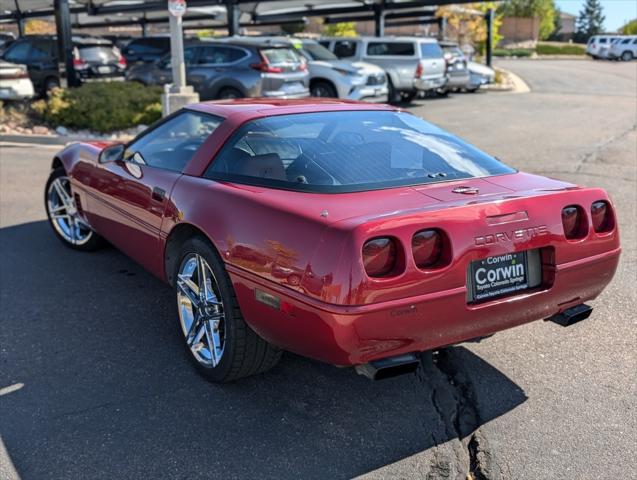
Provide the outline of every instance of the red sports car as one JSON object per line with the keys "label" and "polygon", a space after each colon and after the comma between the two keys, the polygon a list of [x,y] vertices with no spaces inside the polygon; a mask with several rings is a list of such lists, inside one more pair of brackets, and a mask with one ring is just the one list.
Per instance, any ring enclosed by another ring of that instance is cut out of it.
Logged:
{"label": "red sports car", "polygon": [[268,370],[277,363],[283,349],[339,366],[356,366],[359,372],[378,379],[415,369],[419,352],[482,337],[537,319],[552,319],[566,325],[587,317],[591,309],[583,303],[598,296],[613,277],[621,252],[615,212],[607,192],[520,172],[417,117],[389,106],[337,101],[275,101],[250,99],[192,105],[158,122],[127,144],[81,143],[68,146],[55,157],[45,192],[46,210],[55,234],[67,245],[78,250],[93,250],[105,239],[175,288],[179,326],[191,359],[202,374],[211,381],[229,381]]}

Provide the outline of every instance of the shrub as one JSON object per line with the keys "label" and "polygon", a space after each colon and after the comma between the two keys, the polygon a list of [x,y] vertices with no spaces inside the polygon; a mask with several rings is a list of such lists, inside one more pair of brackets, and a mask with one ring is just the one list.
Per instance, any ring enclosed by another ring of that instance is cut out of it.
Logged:
{"label": "shrub", "polygon": [[534,50],[530,49],[516,48],[510,49],[494,49],[493,56],[500,57],[514,56],[517,57],[529,57],[533,54]]}
{"label": "shrub", "polygon": [[132,127],[141,124],[150,124],[161,117],[161,105],[160,101],[161,89],[157,87],[147,87],[134,82],[86,83],[79,88],[69,89],[55,89],[47,101],[43,100],[34,103],[33,108],[45,121],[55,127],[61,125],[69,128],[82,129],[105,133]]}
{"label": "shrub", "polygon": [[536,48],[537,55],[585,55],[585,47],[581,46],[582,45],[568,44],[560,45],[539,43]]}

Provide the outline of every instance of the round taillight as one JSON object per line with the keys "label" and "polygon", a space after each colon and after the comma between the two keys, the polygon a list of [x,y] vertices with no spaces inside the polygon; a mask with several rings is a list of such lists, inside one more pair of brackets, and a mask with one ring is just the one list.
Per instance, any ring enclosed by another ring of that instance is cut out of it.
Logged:
{"label": "round taillight", "polygon": [[397,262],[397,247],[396,243],[392,238],[386,237],[380,237],[369,240],[365,243],[362,250],[363,261],[366,273],[371,277],[382,277],[390,274],[395,270]]}
{"label": "round taillight", "polygon": [[584,237],[586,234],[586,226],[584,222],[585,218],[580,207],[576,206],[567,206],[562,211],[562,223],[566,239],[575,239]]}
{"label": "round taillight", "polygon": [[439,263],[443,250],[443,238],[439,231],[434,229],[428,229],[416,233],[412,239],[412,250],[415,263],[420,268],[430,268]]}
{"label": "round taillight", "polygon": [[605,201],[597,201],[591,204],[591,212],[592,224],[595,232],[600,233],[612,230],[613,226],[613,220],[610,205]]}

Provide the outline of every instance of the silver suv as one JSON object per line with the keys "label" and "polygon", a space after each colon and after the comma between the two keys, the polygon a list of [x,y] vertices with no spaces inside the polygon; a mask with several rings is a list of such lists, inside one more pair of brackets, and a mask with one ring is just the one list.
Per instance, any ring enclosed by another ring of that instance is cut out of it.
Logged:
{"label": "silver suv", "polygon": [[354,37],[350,38],[334,37],[321,39],[320,43],[334,53],[338,58],[350,60],[363,61],[377,65],[386,71],[389,82],[389,101],[395,103],[403,100],[410,101],[420,92],[434,92],[444,87],[447,81],[446,66],[442,50],[435,39],[414,37]]}

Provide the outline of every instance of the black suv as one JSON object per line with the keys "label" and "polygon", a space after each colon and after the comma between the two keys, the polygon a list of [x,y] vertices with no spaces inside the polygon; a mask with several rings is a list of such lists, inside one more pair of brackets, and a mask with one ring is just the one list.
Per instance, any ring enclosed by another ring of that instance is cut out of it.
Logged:
{"label": "black suv", "polygon": [[[60,77],[58,69],[57,41],[55,36],[47,35],[30,35],[21,37],[13,42],[0,57],[8,62],[27,65],[29,76],[37,93],[44,95],[51,89],[60,85]],[[97,79],[123,79],[126,67],[126,61],[117,48],[108,40],[96,37],[86,36],[73,36],[73,62],[76,73],[81,81],[87,81]]]}

